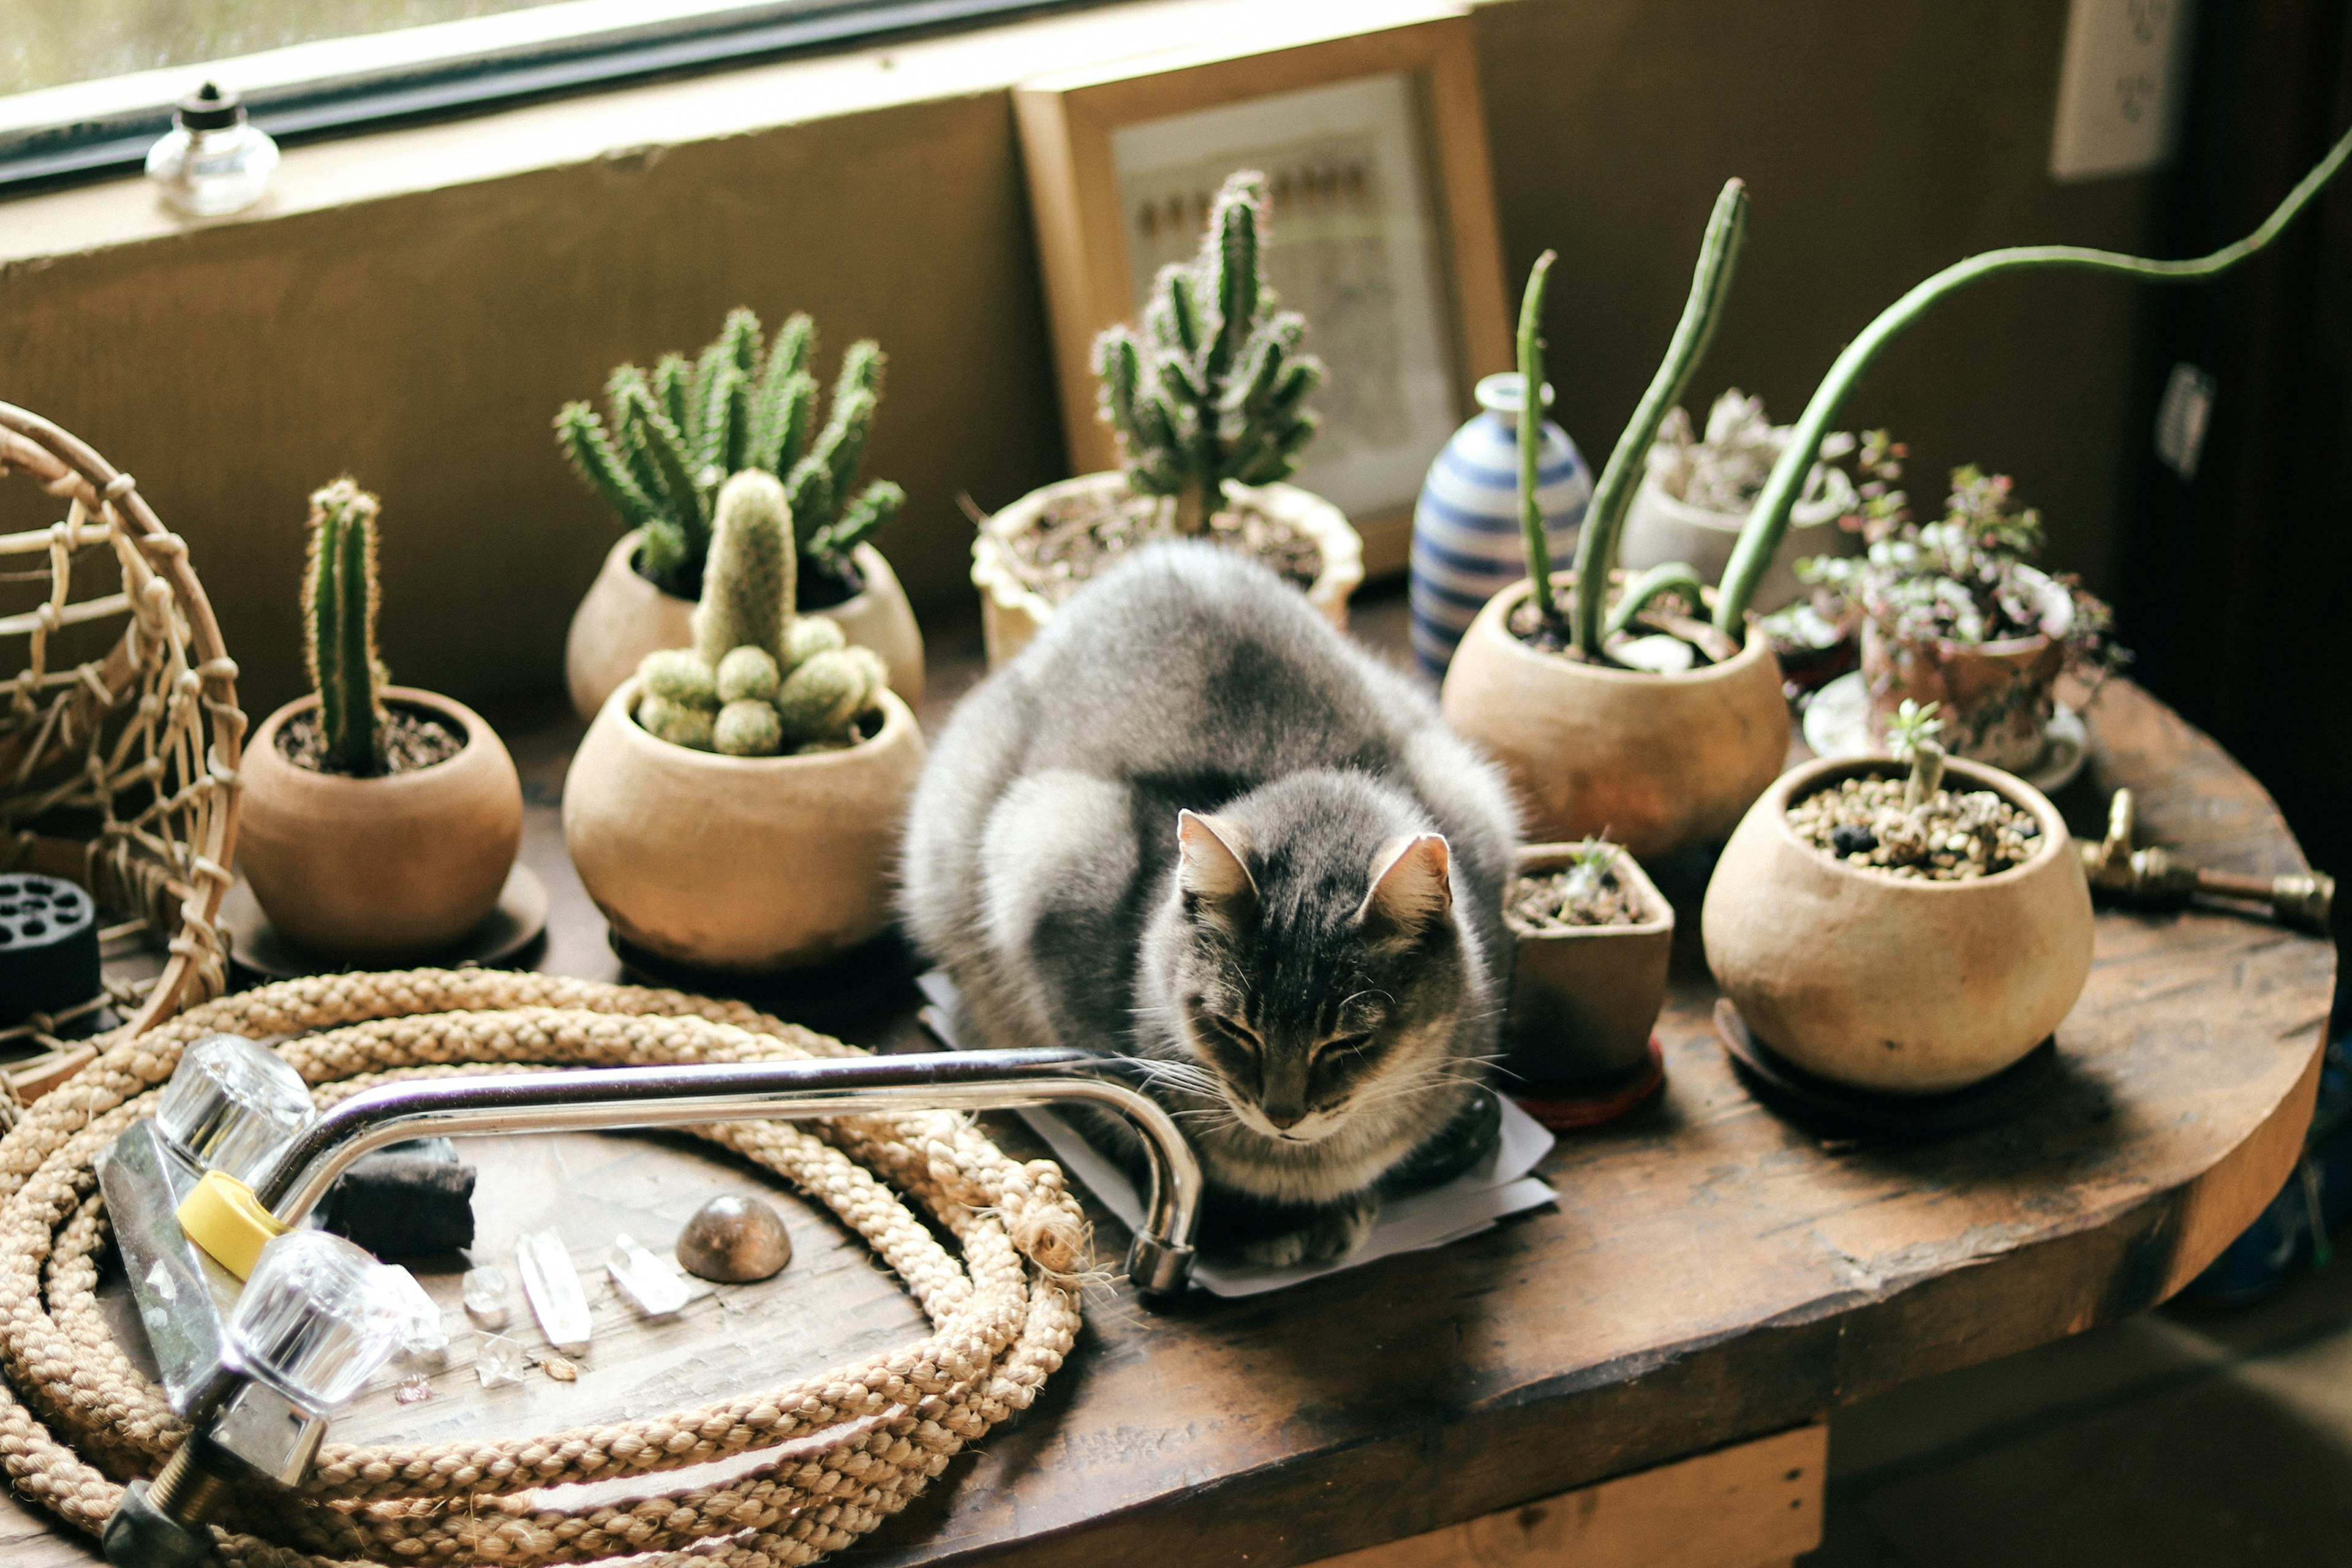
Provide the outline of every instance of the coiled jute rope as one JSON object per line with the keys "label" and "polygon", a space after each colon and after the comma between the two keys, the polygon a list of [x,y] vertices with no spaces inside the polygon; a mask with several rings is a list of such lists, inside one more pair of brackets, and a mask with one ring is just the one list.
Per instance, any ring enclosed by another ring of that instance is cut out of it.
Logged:
{"label": "coiled jute rope", "polygon": [[[737,1121],[694,1130],[788,1180],[863,1237],[907,1285],[933,1326],[928,1338],[896,1353],[688,1411],[533,1436],[399,1446],[327,1445],[301,1490],[215,1525],[217,1556],[238,1568],[304,1568],[345,1563],[530,1565],[684,1551],[728,1568],[782,1568],[846,1546],[912,1500],[962,1447],[1028,1404],[1069,1350],[1079,1321],[1076,1277],[1088,1254],[1084,1217],[1051,1162],[1013,1162],[958,1114],[928,1113],[802,1123]],[[123,1129],[148,1113],[187,1043],[219,1030],[274,1040],[326,1105],[375,1083],[436,1074],[846,1055],[853,1047],[736,1005],[658,991],[499,971],[421,971],[310,977],[220,999],[107,1048],[89,1068],[35,1103],[0,1145],[0,1458],[19,1492],[87,1531],[101,1528],[128,1478],[155,1473],[188,1431],[114,1339],[94,1297],[106,1227],[92,1163]],[[644,1476],[646,1493],[662,1493],[662,1473],[754,1452],[770,1457],[727,1479],[637,1500],[566,1505],[543,1489]]]}

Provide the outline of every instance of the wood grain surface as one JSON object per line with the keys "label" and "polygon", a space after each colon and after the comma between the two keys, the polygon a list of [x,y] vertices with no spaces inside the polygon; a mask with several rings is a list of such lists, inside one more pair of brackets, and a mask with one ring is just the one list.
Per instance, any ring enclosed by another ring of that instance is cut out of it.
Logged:
{"label": "wood grain surface", "polygon": [[[1695,943],[1705,864],[1669,868],[1661,883],[1685,911],[1663,1037],[1669,1074],[1663,1098],[1625,1123],[1566,1138],[1542,1166],[1561,1201],[1482,1236],[1265,1297],[1144,1310],[1123,1286],[1093,1300],[1079,1348],[1034,1407],[957,1461],[925,1497],[846,1556],[860,1564],[1171,1563],[1276,1568],[1378,1545],[1808,1423],[1839,1404],[2029,1347],[2145,1309],[2179,1288],[2261,1208],[2287,1173],[2310,1111],[2334,966],[2329,944],[2229,912],[2101,913],[2090,985],[2058,1035],[2062,1070],[2047,1100],[2015,1121],[1935,1145],[1826,1144],[1758,1104],[1732,1075],[1708,1029],[1714,994]],[[599,1335],[577,1384],[480,1390],[460,1365],[433,1375],[436,1397],[404,1408],[381,1379],[338,1430],[366,1437],[530,1429],[678,1406],[914,1334],[914,1308],[837,1229],[799,1205],[790,1214],[801,1256],[779,1279],[697,1301],[675,1324],[640,1325],[593,1279]],[[2260,873],[2303,869],[2301,855],[2263,792],[2216,746],[2133,686],[2115,681],[2092,709],[2092,767],[2060,801],[2079,832],[2095,832],[2107,789],[2137,789],[2144,837],[2211,865]],[[577,1135],[479,1145],[487,1247],[535,1223],[558,1223],[590,1271],[614,1228],[662,1250],[701,1195],[760,1179],[677,1140]],[[525,854],[550,882],[557,915],[541,966],[607,977],[614,965],[562,857],[552,811],[567,731],[513,731],[531,806]],[[92,1555],[9,1498],[0,1498],[0,1563],[59,1568]],[[886,1047],[915,1041],[901,1007],[844,1032]],[[927,722],[971,679],[971,662],[949,654]],[[1385,637],[1402,606],[1377,606],[1370,625]]]}

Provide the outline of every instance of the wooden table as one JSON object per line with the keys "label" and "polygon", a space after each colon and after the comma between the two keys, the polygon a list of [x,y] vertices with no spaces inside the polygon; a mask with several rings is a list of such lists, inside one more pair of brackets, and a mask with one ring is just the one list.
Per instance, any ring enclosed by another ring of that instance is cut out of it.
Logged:
{"label": "wooden table", "polygon": [[[1561,1201],[1482,1236],[1267,1297],[1144,1310],[1124,1287],[1091,1304],[1081,1346],[1034,1408],[959,1459],[929,1493],[847,1556],[861,1564],[1294,1564],[1350,1552],[1349,1568],[1548,1561],[1743,1568],[1788,1560],[1817,1541],[1825,1411],[1904,1384],[2034,1346],[2163,1301],[2251,1220],[2289,1173],[2313,1103],[2334,964],[2328,943],[2230,913],[2101,914],[2090,985],[2062,1030],[2056,1089],[2015,1121],[1930,1146],[1826,1145],[1759,1106],[1732,1075],[1708,1028],[1714,995],[1696,946],[1696,886],[1684,886],[1675,977],[1661,1028],[1670,1077],[1659,1101],[1617,1126],[1565,1138],[1541,1167]],[[914,1308],[841,1234],[800,1210],[800,1260],[775,1281],[697,1304],[683,1324],[648,1329],[601,1297],[598,1340],[578,1384],[480,1391],[458,1361],[425,1405],[395,1405],[383,1379],[337,1427],[355,1439],[461,1429],[517,1432],[673,1407],[919,1332]],[[2137,791],[2143,835],[2213,866],[2272,874],[2305,868],[2298,849],[2263,792],[2217,747],[2133,686],[2115,681],[2095,707],[2089,775],[2060,798],[2080,832],[2095,833],[2113,785]],[[467,1148],[484,1168],[485,1244],[552,1218],[583,1248],[625,1227],[658,1247],[711,1185],[747,1179],[676,1141],[578,1134]],[[554,808],[574,726],[568,719],[512,728],[531,809],[525,853],[554,893],[555,920],[540,967],[604,979],[618,968],[563,857]],[[0,1497],[0,1561],[19,1568],[86,1563],[90,1549]],[[938,649],[929,723],[976,675],[976,637]],[[889,1048],[917,1044],[903,996],[846,1034]],[[1367,605],[1369,636],[1401,647],[1401,606],[1392,596]],[[454,1264],[427,1283],[453,1299]]]}

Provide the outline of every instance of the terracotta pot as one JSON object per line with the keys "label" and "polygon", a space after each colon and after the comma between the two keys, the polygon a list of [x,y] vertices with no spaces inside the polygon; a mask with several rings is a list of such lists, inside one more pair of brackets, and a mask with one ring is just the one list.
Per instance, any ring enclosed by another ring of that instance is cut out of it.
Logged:
{"label": "terracotta pot", "polygon": [[1864,620],[1862,636],[1862,665],[1870,692],[1872,735],[1883,742],[1886,724],[1905,700],[1938,703],[1946,727],[1939,738],[1952,753],[2008,770],[2031,770],[2043,753],[2054,705],[2054,685],[2066,662],[2063,637],[2072,629],[2073,602],[2063,587],[2039,572],[2025,568],[2042,595],[2043,633],[1966,646],[1943,640],[1907,647],[1882,637],[1874,621]]}
{"label": "terracotta pot", "polygon": [[[1530,839],[1569,841],[1604,836],[1647,860],[1723,837],[1784,764],[1790,731],[1778,664],[1764,636],[1752,634],[1732,659],[1672,676],[1593,666],[1532,648],[1507,631],[1507,617],[1529,594],[1524,580],[1490,599],[1466,633],[1443,687],[1443,709],[1451,725],[1503,765],[1522,806],[1524,830]],[[1554,576],[1561,593],[1572,589],[1572,572]]]}
{"label": "terracotta pot", "polygon": [[[633,674],[646,653],[690,645],[693,602],[664,592],[635,571],[633,563],[641,532],[633,530],[616,542],[571,623],[566,649],[567,679],[575,711],[592,720],[614,689]],[[866,585],[859,594],[838,605],[814,613],[840,624],[848,641],[873,648],[889,666],[891,689],[911,706],[920,702],[925,682],[924,650],[920,632],[903,589],[885,558],[871,544],[860,544],[851,555]]]}
{"label": "terracotta pot", "polygon": [[[1052,616],[1055,605],[1022,584],[1007,542],[1034,527],[1049,504],[1065,496],[1124,495],[1125,475],[1115,471],[1090,474],[1046,486],[998,510],[981,529],[974,543],[971,580],[982,595],[983,636],[989,668],[997,668],[1024,647]],[[1306,596],[1338,629],[1347,628],[1347,599],[1363,580],[1361,540],[1338,507],[1297,487],[1277,483],[1245,491],[1265,510],[1288,521],[1316,542],[1321,552],[1322,569]]]}
{"label": "terracotta pot", "polygon": [[312,772],[291,762],[277,742],[284,724],[318,706],[316,694],[281,707],[264,722],[245,752],[237,863],[269,921],[288,941],[324,958],[378,963],[425,956],[453,944],[489,915],[520,848],[522,802],[516,768],[501,741],[477,713],[446,697],[418,689],[388,686],[383,693],[387,704],[423,711],[463,731],[467,742],[455,755],[423,770],[373,779]]}
{"label": "terracotta pot", "polygon": [[1819,761],[1790,772],[1758,800],[1727,845],[1706,893],[1701,921],[1706,950],[1718,985],[1765,1044],[1801,1068],[1852,1088],[1898,1094],[1935,1094],[1975,1084],[2016,1062],[2052,1034],[2077,1000],[2090,973],[2094,921],[2085,875],[2062,816],[2043,795],[2011,774],[1954,758],[1946,767],[1945,788],[1994,791],[2033,815],[2041,828],[2039,846],[2028,862],[1995,875],[1959,883],[1899,879],[1841,863],[1800,838],[1786,819],[1790,803],[1852,776],[1896,774],[1902,764],[1880,758]]}
{"label": "terracotta pot", "polygon": [[[1504,1068],[1524,1082],[1537,1087],[1625,1071],[1642,1065],[1664,995],[1675,922],[1672,907],[1630,855],[1620,855],[1611,869],[1643,913],[1639,923],[1533,931],[1511,922],[1517,948],[1506,1026]],[[1526,846],[1519,851],[1518,875],[1559,871],[1572,862],[1577,846],[1559,843]]]}
{"label": "terracotta pot", "polygon": [[[1747,519],[1745,514],[1716,512],[1688,504],[1645,478],[1629,510],[1619,552],[1621,565],[1632,573],[1677,560],[1692,567],[1706,584],[1718,584]],[[1839,527],[1832,519],[1804,525],[1792,520],[1749,605],[1758,616],[1768,615],[1796,601],[1807,591],[1794,574],[1793,562],[1811,556],[1859,554],[1864,542],[1860,535]]]}
{"label": "terracotta pot", "polygon": [[660,957],[708,969],[766,973],[818,963],[876,936],[889,923],[888,891],[904,809],[923,763],[926,747],[912,712],[893,692],[883,694],[881,731],[850,750],[803,756],[743,758],[695,751],[656,739],[634,721],[636,682],[632,677],[606,699],[575,754],[564,784],[562,811],[566,844],[587,891],[623,938]]}

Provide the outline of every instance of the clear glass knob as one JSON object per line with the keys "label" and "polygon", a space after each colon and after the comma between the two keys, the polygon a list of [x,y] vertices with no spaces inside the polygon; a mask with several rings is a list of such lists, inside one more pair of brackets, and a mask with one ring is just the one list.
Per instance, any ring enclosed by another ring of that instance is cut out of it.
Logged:
{"label": "clear glass knob", "polygon": [[398,1350],[413,1321],[406,1300],[391,1269],[346,1239],[321,1231],[295,1229],[268,1242],[237,1302],[229,1334],[248,1369],[321,1412],[347,1399]]}
{"label": "clear glass knob", "polygon": [[307,1125],[314,1108],[299,1073],[275,1054],[244,1037],[216,1033],[189,1045],[163,1095],[156,1118],[159,1130],[177,1152],[201,1168],[220,1170],[250,1184]]}
{"label": "clear glass knob", "polygon": [[198,92],[180,100],[172,130],[150,150],[145,173],[169,205],[194,216],[221,216],[251,206],[262,197],[280,158],[278,147],[269,136],[249,123],[238,97],[208,82]]}

